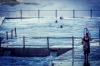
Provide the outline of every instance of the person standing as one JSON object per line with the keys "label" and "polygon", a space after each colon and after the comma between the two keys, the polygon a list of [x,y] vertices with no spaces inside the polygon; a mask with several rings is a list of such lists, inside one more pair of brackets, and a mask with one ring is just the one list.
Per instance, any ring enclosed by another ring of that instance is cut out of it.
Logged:
{"label": "person standing", "polygon": [[90,52],[90,44],[91,38],[88,33],[85,34],[87,35],[82,38],[83,49],[84,53],[85,61],[88,61],[88,56]]}

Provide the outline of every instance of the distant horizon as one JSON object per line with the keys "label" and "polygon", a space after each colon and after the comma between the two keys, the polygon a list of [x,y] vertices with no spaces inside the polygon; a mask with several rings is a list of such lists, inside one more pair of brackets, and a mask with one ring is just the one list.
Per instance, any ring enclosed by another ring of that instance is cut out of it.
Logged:
{"label": "distant horizon", "polygon": [[[4,3],[2,4],[1,2],[0,9],[6,11],[4,10],[9,10],[7,11],[11,10],[13,11],[14,10],[92,10],[90,9],[96,10],[100,9],[100,3],[99,5],[100,1],[98,0],[94,1],[96,0],[7,0],[8,1],[14,1],[10,3],[12,4],[6,3],[8,4]],[[19,3],[12,3],[14,2],[18,1],[17,2]],[[7,1],[5,0],[3,0],[5,1]]]}
{"label": "distant horizon", "polygon": [[11,3],[9,2],[13,3],[14,2],[18,3],[16,2],[23,3],[39,3],[49,1],[49,2],[52,1],[58,2],[59,1],[64,1],[68,2],[66,1],[75,2],[89,2],[96,3],[100,2],[100,0],[0,0],[0,3],[5,2]]}

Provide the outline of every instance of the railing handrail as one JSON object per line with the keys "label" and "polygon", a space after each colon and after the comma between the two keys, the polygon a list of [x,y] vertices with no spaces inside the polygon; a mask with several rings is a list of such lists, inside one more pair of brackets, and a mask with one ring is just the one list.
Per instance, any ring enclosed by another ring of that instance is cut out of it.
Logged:
{"label": "railing handrail", "polygon": [[[70,39],[73,37],[49,37],[51,39],[67,39],[65,38]],[[39,37],[33,36],[35,37],[29,37],[25,36],[25,38],[38,39],[46,39],[47,37]],[[76,39],[82,39],[82,37],[74,37]],[[100,39],[97,37],[90,37],[93,39]],[[19,38],[24,38],[22,37],[16,37]]]}
{"label": "railing handrail", "polygon": [[[10,31],[6,31],[6,39],[8,40],[9,39],[9,35],[8,35],[10,32],[11,36],[11,40],[13,37],[17,37],[17,33],[16,28],[11,29]],[[12,35],[15,34],[15,36]],[[13,31],[14,31],[14,32],[13,33]]]}
{"label": "railing handrail", "polygon": [[[89,9],[87,10],[86,9],[82,10],[76,10],[78,9],[74,10],[76,9],[68,10],[61,10],[57,9],[59,10],[55,9],[57,10],[14,10],[16,11],[12,10],[13,11],[0,10],[1,14],[3,12],[13,12],[11,13],[16,12],[18,12],[19,15],[11,17],[9,14],[9,16],[5,16],[6,19],[22,19],[33,18],[37,17],[38,18],[44,17],[42,15],[41,17],[41,12],[44,11],[54,11],[56,13],[51,15],[54,15],[51,17],[59,18],[57,17],[61,17],[57,15],[60,14],[57,12],[62,11],[71,11],[72,15],[71,13],[71,17],[69,14],[68,18],[76,18],[80,17],[78,18],[82,17],[80,18],[84,17],[88,17],[83,15],[84,16],[77,16],[77,11],[82,12],[83,11],[89,11],[90,13],[90,15],[88,15],[91,19],[93,16],[96,17],[93,15],[94,11],[100,11],[100,10]],[[24,12],[25,11],[36,11],[37,12],[36,15],[31,16],[33,15],[30,16],[27,16],[23,14]],[[23,17],[23,15],[24,15],[24,16]],[[62,14],[62,16],[63,16],[63,15]],[[98,17],[99,17],[99,16],[98,15]]]}
{"label": "railing handrail", "polygon": [[76,9],[66,10],[67,9],[63,10],[56,9],[54,10],[45,10],[47,9],[43,10],[39,9],[41,10],[8,10],[10,11],[4,10],[0,10],[0,11],[7,12],[11,12],[24,11],[57,11],[55,10],[60,11],[74,11],[72,10],[78,11],[92,11],[90,10],[95,11],[100,11],[100,10],[89,9],[87,10],[86,9],[82,10],[74,10]]}
{"label": "railing handrail", "polygon": [[87,32],[91,38],[91,35],[88,29],[89,28],[85,28],[85,30],[84,34],[85,32],[84,36]]}

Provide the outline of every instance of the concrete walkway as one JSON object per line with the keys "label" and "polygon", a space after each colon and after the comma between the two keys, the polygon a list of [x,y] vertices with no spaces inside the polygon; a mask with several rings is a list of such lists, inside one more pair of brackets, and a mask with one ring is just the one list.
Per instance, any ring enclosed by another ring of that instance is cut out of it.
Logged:
{"label": "concrete walkway", "polygon": [[100,47],[98,42],[96,43],[91,43],[91,53],[89,54],[89,58],[88,62],[86,62],[84,61],[84,57],[82,45],[74,48],[74,50],[69,51],[64,54],[60,55],[62,56],[56,57],[52,62],[51,60],[50,66],[100,66]]}

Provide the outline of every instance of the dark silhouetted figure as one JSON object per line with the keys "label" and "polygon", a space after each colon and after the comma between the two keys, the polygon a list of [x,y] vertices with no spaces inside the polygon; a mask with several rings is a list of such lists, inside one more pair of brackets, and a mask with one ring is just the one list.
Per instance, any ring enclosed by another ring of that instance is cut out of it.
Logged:
{"label": "dark silhouetted figure", "polygon": [[88,61],[88,56],[90,52],[90,44],[91,38],[88,33],[85,34],[87,35],[82,38],[83,49],[84,53],[85,61]]}
{"label": "dark silhouetted figure", "polygon": [[63,17],[60,17],[60,19],[63,19]]}
{"label": "dark silhouetted figure", "polygon": [[63,28],[63,25],[61,25],[60,28]]}
{"label": "dark silhouetted figure", "polygon": [[58,23],[57,19],[55,22],[56,23]]}

